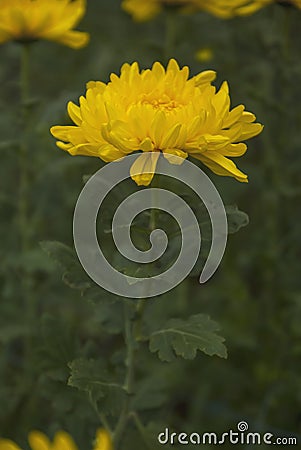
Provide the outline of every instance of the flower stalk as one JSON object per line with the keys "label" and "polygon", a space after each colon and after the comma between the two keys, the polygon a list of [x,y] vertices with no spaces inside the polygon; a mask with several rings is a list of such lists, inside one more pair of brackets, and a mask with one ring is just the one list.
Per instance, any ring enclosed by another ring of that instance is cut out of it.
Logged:
{"label": "flower stalk", "polygon": [[[23,127],[22,139],[19,149],[19,204],[18,219],[20,246],[22,266],[21,269],[22,285],[25,313],[29,330],[34,330],[36,311],[36,302],[33,290],[33,280],[31,275],[26,268],[26,259],[31,246],[32,225],[29,218],[31,183],[29,164],[30,160],[32,165],[32,158],[29,154],[30,115],[30,53],[31,43],[25,43],[21,45],[20,85],[20,96],[22,116],[22,129]],[[25,348],[26,365],[31,366],[31,356],[32,348],[30,335],[29,333]]]}
{"label": "flower stalk", "polygon": [[127,394],[124,403],[123,408],[119,417],[113,436],[113,441],[114,449],[118,450],[123,435],[129,418],[130,406],[130,398],[134,391],[134,358],[135,348],[136,344],[133,332],[134,326],[134,319],[132,319],[132,305],[126,302],[124,306],[125,329],[124,330],[126,349],[127,354],[126,361],[126,371],[124,384],[124,388]]}
{"label": "flower stalk", "polygon": [[19,195],[19,228],[21,248],[23,254],[28,250],[29,244],[28,210],[29,208],[28,202],[29,190],[29,179],[28,154],[28,135],[29,109],[28,111],[29,103],[29,62],[30,44],[23,44],[21,48],[20,86],[21,108],[22,108],[23,136],[20,146],[19,168],[20,172]]}
{"label": "flower stalk", "polygon": [[177,30],[176,15],[175,11],[169,10],[166,13],[165,37],[164,54],[165,61],[168,62],[170,56],[174,54],[174,50],[176,43]]}

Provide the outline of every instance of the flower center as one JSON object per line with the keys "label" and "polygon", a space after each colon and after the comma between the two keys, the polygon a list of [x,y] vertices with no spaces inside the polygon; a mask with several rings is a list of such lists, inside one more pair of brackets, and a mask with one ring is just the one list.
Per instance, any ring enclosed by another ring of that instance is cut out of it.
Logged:
{"label": "flower center", "polygon": [[183,105],[176,100],[175,99],[171,99],[168,95],[164,94],[163,95],[159,97],[154,97],[150,98],[146,96],[142,99],[142,104],[147,104],[151,105],[154,109],[157,109],[165,111],[174,111],[174,110],[182,107]]}

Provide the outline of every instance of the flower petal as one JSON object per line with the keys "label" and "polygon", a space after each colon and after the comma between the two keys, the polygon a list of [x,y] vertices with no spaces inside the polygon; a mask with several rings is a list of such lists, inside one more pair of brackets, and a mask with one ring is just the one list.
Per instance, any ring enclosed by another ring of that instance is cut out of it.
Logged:
{"label": "flower petal", "polygon": [[112,440],[111,439],[110,435],[107,430],[103,429],[98,429],[97,431],[95,443],[93,450],[113,450]]}
{"label": "flower petal", "polygon": [[46,435],[38,431],[33,431],[29,433],[28,440],[32,450],[50,450],[51,448],[51,443],[50,441]]}
{"label": "flower petal", "polygon": [[78,448],[69,434],[63,431],[60,431],[55,434],[53,444],[51,450],[78,450]]}
{"label": "flower petal", "polygon": [[0,450],[21,450],[21,448],[16,444],[12,441],[7,439],[0,439]]}
{"label": "flower petal", "polygon": [[188,155],[187,153],[181,150],[172,148],[174,149],[164,149],[163,154],[164,157],[172,164],[174,164],[179,165],[183,163],[184,159],[186,159]]}
{"label": "flower petal", "polygon": [[153,178],[155,171],[158,159],[160,155],[160,152],[145,152],[138,156],[138,157],[135,161],[131,167],[130,172],[131,178],[135,181],[137,185],[145,185],[145,186],[149,185]]}
{"label": "flower petal", "polygon": [[195,155],[193,156],[199,159],[217,175],[226,176],[231,176],[241,182],[248,182],[247,175],[240,171],[233,162],[233,161],[216,152],[206,152],[206,154],[203,154],[199,157]]}
{"label": "flower petal", "polygon": [[89,33],[78,31],[73,31],[75,30],[71,31],[68,31],[61,35],[55,38],[53,38],[54,41],[65,45],[70,47],[74,49],[79,49],[87,45],[89,41],[90,37],[89,38]]}

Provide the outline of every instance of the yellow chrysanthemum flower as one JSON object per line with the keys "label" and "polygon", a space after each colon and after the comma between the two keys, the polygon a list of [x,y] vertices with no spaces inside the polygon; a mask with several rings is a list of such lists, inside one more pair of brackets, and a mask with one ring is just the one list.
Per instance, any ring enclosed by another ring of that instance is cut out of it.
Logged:
{"label": "yellow chrysanthemum flower", "polygon": [[122,8],[132,16],[137,21],[146,21],[152,19],[166,7],[177,7],[182,12],[188,12],[200,10],[208,12],[221,18],[229,18],[235,15],[235,9],[243,6],[251,1],[246,0],[170,0],[122,0]]}
{"label": "yellow chrysanthemum flower", "polygon": [[89,34],[87,33],[73,30],[85,13],[86,9],[86,0],[0,0],[0,44],[12,40],[25,42],[43,39],[52,41],[69,46],[75,49],[79,49],[87,44],[89,40]]}
{"label": "yellow chrysanthemum flower", "polygon": [[143,154],[137,157],[131,172],[137,169],[141,175],[131,177],[140,185],[148,185],[153,177],[160,152],[172,163],[176,163],[173,155],[185,158],[189,155],[200,160],[216,174],[232,176],[241,181],[246,182],[247,178],[228,157],[242,156],[248,147],[242,142],[262,132],[262,124],[254,123],[255,116],[240,105],[230,111],[230,102],[228,86],[225,81],[218,92],[211,83],[215,78],[215,71],[205,71],[188,80],[189,70],[187,66],[180,69],[176,61],[171,58],[166,69],[157,61],[151,69],[143,70],[140,74],[138,63],[124,64],[121,69],[121,75],[111,74],[110,81],[107,85],[99,81],[87,83],[87,95],[80,98],[80,106],[68,102],[68,112],[76,126],[53,126],[50,132],[58,139],[57,146],[73,155],[96,156],[107,162],[114,161],[133,152],[141,150]]}
{"label": "yellow chrysanthemum flower", "polygon": [[[32,450],[79,450],[69,434],[63,431],[58,431],[54,437],[53,442],[50,441],[46,435],[38,431],[33,431],[29,434],[28,439],[29,443]],[[99,429],[97,432],[95,443],[93,450],[113,450],[112,442],[109,433],[103,429]],[[19,446],[12,441],[7,439],[0,439],[0,450],[22,450]]]}

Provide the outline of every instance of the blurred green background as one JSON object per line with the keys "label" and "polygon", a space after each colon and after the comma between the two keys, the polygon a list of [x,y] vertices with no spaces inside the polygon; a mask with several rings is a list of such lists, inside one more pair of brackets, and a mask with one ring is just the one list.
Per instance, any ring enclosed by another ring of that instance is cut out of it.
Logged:
{"label": "blurred green background", "polygon": [[[227,431],[242,420],[248,421],[251,431],[271,432],[280,436],[301,435],[301,301],[300,280],[301,108],[301,67],[300,10],[278,5],[270,6],[251,16],[223,21],[204,13],[175,16],[175,46],[166,50],[166,18],[164,14],[147,23],[136,23],[121,10],[119,1],[89,0],[86,15],[79,28],[91,33],[91,44],[78,52],[49,42],[37,42],[31,51],[30,72],[31,82],[30,189],[31,249],[21,256],[17,218],[19,173],[18,142],[20,138],[19,75],[20,48],[18,44],[10,43],[0,47],[0,142],[1,292],[0,317],[0,436],[12,438],[26,449],[26,437],[30,429],[38,429],[50,436],[60,428],[72,434],[81,450],[89,450],[100,420],[85,393],[67,385],[70,361],[80,357],[122,360],[122,304],[111,299],[109,305],[88,301],[82,293],[82,286],[75,285],[65,276],[62,282],[62,271],[40,247],[39,241],[57,240],[72,246],[72,222],[74,205],[83,186],[83,176],[94,173],[103,163],[95,158],[72,157],[57,148],[49,132],[50,125],[70,123],[66,113],[66,101],[76,101],[85,91],[85,83],[90,80],[108,81],[110,72],[118,73],[123,62],[138,61],[142,69],[157,61],[165,62],[171,57],[190,67],[192,76],[205,69],[217,70],[217,87],[224,80],[229,81],[232,106],[243,103],[266,127],[260,136],[248,142],[249,152],[237,161],[240,168],[250,176],[246,185],[231,179],[210,175],[226,204],[236,204],[250,216],[249,225],[230,237],[225,255],[217,274],[205,285],[199,285],[196,277],[191,277],[173,293],[149,303],[153,320],[161,321],[175,316],[184,317],[201,312],[209,315],[220,324],[229,354],[226,360],[201,354],[193,361],[177,360],[170,364],[162,363],[145,349],[139,356],[136,363],[138,375],[147,380],[144,387],[149,397],[149,405],[141,407],[141,418],[154,435],[165,427],[186,432]],[[137,430],[130,424],[121,449],[127,450],[146,448]],[[24,306],[23,278],[28,273],[35,298],[32,312]],[[209,47],[214,57],[208,62],[199,62],[195,56],[197,50]]]}

